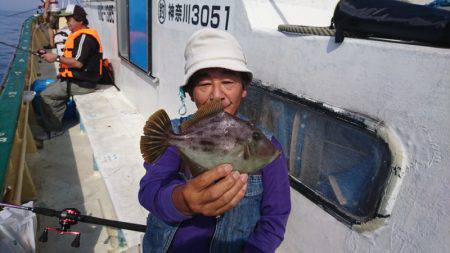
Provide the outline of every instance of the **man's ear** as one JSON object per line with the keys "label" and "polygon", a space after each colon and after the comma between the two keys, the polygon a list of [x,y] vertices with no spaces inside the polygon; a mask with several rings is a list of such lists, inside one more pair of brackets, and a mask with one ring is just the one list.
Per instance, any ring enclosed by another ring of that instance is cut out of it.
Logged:
{"label": "man's ear", "polygon": [[245,90],[247,89],[243,90],[242,94],[242,98],[245,98],[247,95],[247,90]]}

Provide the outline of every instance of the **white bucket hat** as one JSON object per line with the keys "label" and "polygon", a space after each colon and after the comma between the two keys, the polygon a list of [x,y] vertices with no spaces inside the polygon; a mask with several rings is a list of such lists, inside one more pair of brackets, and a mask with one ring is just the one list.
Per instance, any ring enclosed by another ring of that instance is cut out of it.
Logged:
{"label": "white bucket hat", "polygon": [[194,73],[202,69],[209,68],[222,68],[234,71],[248,73],[251,80],[252,76],[252,72],[247,67],[247,61],[240,45],[236,39],[230,34],[222,30],[208,28],[204,28],[194,33],[188,40],[185,50],[185,74],[182,89],[187,85],[190,78]]}

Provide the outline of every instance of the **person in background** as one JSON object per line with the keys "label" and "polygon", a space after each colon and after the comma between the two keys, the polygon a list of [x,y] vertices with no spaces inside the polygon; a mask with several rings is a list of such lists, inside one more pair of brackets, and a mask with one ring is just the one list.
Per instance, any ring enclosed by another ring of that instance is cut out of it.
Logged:
{"label": "person in background", "polygon": [[40,104],[42,113],[42,117],[39,122],[45,131],[43,134],[35,136],[35,139],[42,141],[62,134],[64,132],[62,123],[62,119],[66,108],[66,100],[72,95],[79,95],[93,92],[102,73],[102,46],[97,31],[88,27],[87,15],[84,9],[78,5],[69,5],[60,15],[66,17],[68,27],[71,32],[65,43],[64,55],[60,56],[56,54],[48,52],[41,56],[44,60],[50,63],[59,62],[59,73],[57,77],[57,81],[49,85],[40,94]]}
{"label": "person in background", "polygon": [[[291,207],[287,164],[283,153],[272,162],[259,169],[257,173],[249,175],[235,171],[229,163],[220,165],[192,178],[187,175],[181,158],[175,147],[169,147],[156,161],[150,164],[144,163],[146,173],[140,182],[139,201],[150,212],[147,223],[148,227],[143,240],[143,252],[274,252],[283,240],[286,226]],[[185,81],[181,89],[189,95],[198,108],[212,99],[220,99],[225,111],[239,117],[237,112],[242,101],[247,95],[247,88],[252,79],[252,72],[248,69],[245,57],[237,40],[227,32],[215,29],[202,29],[191,36],[185,50]],[[178,132],[180,124],[189,117],[172,120],[173,131]],[[270,133],[264,132],[278,150],[282,150],[280,143]]]}
{"label": "person in background", "polygon": [[48,29],[49,41],[49,45],[43,48],[48,49],[55,48],[54,37],[55,33],[59,28],[59,19],[60,9],[59,4],[57,0],[45,0],[44,5],[44,11],[43,15],[44,19],[49,25]]}

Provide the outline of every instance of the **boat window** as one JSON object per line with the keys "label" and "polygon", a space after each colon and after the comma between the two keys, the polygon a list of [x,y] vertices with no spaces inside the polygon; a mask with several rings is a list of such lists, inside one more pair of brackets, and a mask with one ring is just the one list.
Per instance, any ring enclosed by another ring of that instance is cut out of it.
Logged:
{"label": "boat window", "polygon": [[124,0],[126,1],[118,1],[116,2],[117,6],[117,16],[118,20],[117,24],[118,34],[118,39],[119,55],[123,58],[129,60],[129,41],[128,34],[129,36],[128,23],[128,9],[127,11],[128,0]]}
{"label": "boat window", "polygon": [[365,222],[377,216],[377,211],[389,173],[390,155],[387,144],[372,131],[367,128],[362,122],[331,110],[321,104],[279,90],[269,89],[257,81],[248,88],[248,94],[240,109],[240,113],[264,128],[273,133],[282,145],[289,168],[291,186],[341,221],[349,225]]}
{"label": "boat window", "polygon": [[119,54],[121,58],[129,62],[147,73],[149,73],[151,69],[151,56],[150,52],[151,31],[150,18],[149,13],[151,13],[149,1],[131,0],[126,0],[122,1],[117,1],[117,12],[118,40]]}

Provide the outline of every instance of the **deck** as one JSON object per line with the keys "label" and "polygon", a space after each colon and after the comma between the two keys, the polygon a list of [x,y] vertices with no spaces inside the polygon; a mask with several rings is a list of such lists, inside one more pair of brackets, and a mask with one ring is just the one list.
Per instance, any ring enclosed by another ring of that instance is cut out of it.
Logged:
{"label": "deck", "polygon": [[[67,131],[62,135],[44,142],[43,148],[34,153],[27,154],[26,159],[37,193],[35,205],[59,210],[70,207],[77,208],[83,214],[103,218],[144,224],[146,215],[145,209],[140,210],[136,192],[129,191],[131,186],[120,184],[121,179],[128,177],[122,173],[129,173],[133,178],[132,182],[136,191],[139,183],[133,182],[140,178],[144,172],[138,158],[134,162],[127,160],[130,168],[138,163],[141,173],[130,173],[129,168],[120,174],[105,176],[108,172],[104,166],[106,157],[124,157],[118,150],[114,155],[108,148],[114,145],[103,145],[104,137],[95,134],[94,128],[103,133],[110,129],[117,133],[127,129],[119,129],[110,123],[102,130],[102,123],[99,118],[104,119],[113,107],[90,103],[88,97],[97,102],[105,101],[105,96],[121,96],[116,90],[111,90],[111,85],[86,97],[80,96],[74,99],[79,103],[80,114],[82,123],[76,122],[69,122],[66,126]],[[71,229],[82,232],[80,248],[72,248],[70,245],[74,237],[58,235],[50,232],[46,243],[37,242],[36,248],[38,252],[65,252],[139,252],[139,246],[143,233],[131,232],[102,226],[80,223]],[[55,79],[57,66],[42,61],[37,64],[38,79]],[[39,215],[36,239],[38,239],[45,226],[58,226],[57,219]],[[30,107],[30,118],[29,123],[34,134],[42,130],[37,125],[33,112]],[[117,118],[117,122],[123,127],[130,128],[120,122],[134,123],[129,119]],[[133,140],[139,137],[139,131],[134,131],[136,138],[125,137],[123,143]],[[120,190],[124,188],[128,191],[121,191],[131,196],[121,196]],[[86,108],[95,109],[96,114],[92,112],[86,112]],[[138,144],[136,144],[135,152],[134,156],[138,155]],[[121,109],[121,114],[133,115]],[[129,150],[134,150],[131,146],[126,149],[130,155]],[[126,215],[137,211],[137,215]],[[118,192],[112,195],[114,188]],[[141,120],[136,113],[136,119]],[[121,150],[125,150],[121,144]],[[114,184],[119,181],[119,185]]]}

